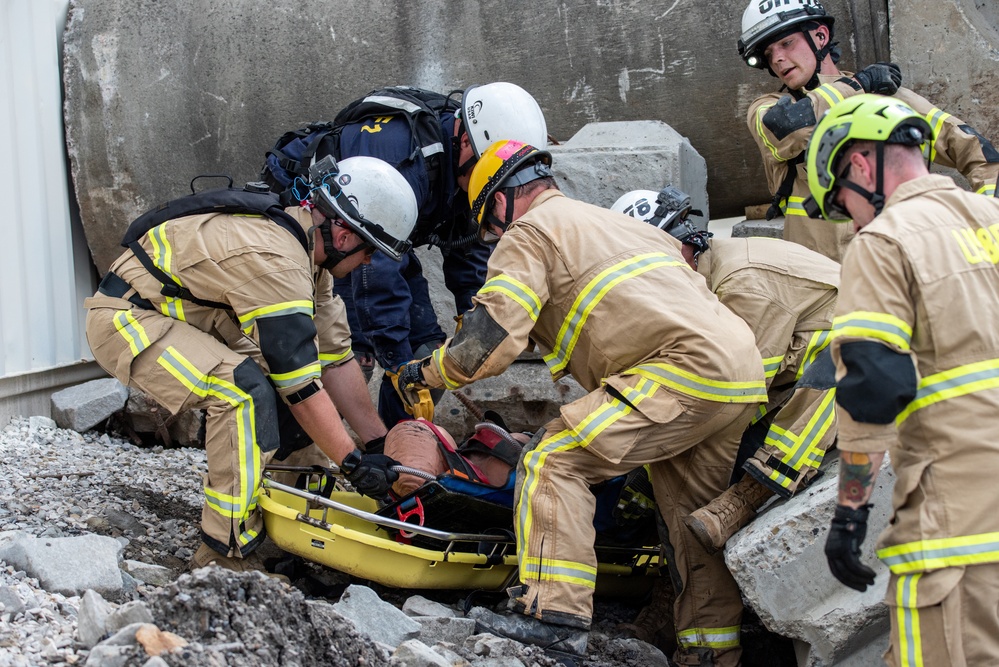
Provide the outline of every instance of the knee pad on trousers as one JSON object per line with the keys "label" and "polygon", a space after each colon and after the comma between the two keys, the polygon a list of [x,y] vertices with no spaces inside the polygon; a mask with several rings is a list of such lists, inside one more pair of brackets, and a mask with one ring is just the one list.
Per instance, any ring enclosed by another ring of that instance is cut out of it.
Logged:
{"label": "knee pad on trousers", "polygon": [[279,433],[279,423],[277,407],[278,400],[277,395],[267,378],[257,363],[248,357],[233,372],[233,379],[236,386],[250,396],[253,403],[254,422],[256,438],[256,444],[262,452],[267,452],[277,449],[281,443]]}

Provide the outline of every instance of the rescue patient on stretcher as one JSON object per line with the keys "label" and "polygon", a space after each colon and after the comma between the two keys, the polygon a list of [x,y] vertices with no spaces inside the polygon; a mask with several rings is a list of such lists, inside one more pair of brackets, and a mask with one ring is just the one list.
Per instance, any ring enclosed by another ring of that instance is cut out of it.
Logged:
{"label": "rescue patient on stretcher", "polygon": [[[475,433],[459,446],[447,431],[423,419],[399,422],[386,435],[384,453],[403,466],[424,472],[435,477],[449,471],[453,475],[498,488],[510,485],[523,446],[532,437],[526,433],[510,433],[502,426],[491,422],[477,423]],[[407,495],[425,483],[425,479],[412,474],[402,473],[392,487],[393,494],[400,497]]]}

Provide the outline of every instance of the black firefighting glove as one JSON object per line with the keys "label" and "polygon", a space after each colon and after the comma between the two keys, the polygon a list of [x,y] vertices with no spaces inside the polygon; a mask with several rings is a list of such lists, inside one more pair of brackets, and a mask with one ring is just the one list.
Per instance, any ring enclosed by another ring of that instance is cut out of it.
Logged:
{"label": "black firefighting glove", "polygon": [[869,65],[855,74],[854,78],[866,93],[873,93],[883,95],[895,95],[902,82],[902,75],[898,64],[886,62]]}
{"label": "black firefighting glove", "polygon": [[825,551],[831,574],[843,584],[862,593],[875,582],[875,572],[860,561],[860,548],[866,535],[869,510],[872,505],[868,504],[856,509],[843,505],[837,505],[830,531],[825,547]]}
{"label": "black firefighting glove", "polygon": [[378,499],[385,497],[394,482],[398,479],[399,475],[391,467],[401,465],[397,461],[383,454],[365,454],[355,449],[340,463],[340,468],[357,491],[363,495]]}

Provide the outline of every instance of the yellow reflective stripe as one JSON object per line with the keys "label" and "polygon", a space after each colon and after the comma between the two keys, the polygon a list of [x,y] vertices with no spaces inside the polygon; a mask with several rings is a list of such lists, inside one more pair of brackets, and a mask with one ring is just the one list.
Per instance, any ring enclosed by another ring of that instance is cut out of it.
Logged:
{"label": "yellow reflective stripe", "polygon": [[782,354],[775,357],[769,357],[763,360],[763,373],[767,378],[771,378],[776,375],[780,368],[781,363],[784,361],[784,355]]}
{"label": "yellow reflective stripe", "polygon": [[977,392],[999,387],[999,358],[965,365],[925,377],[920,380],[916,397],[896,418],[896,424],[901,425],[911,414],[920,409],[939,402]]}
{"label": "yellow reflective stripe", "polygon": [[562,582],[579,585],[589,588],[595,588],[597,568],[587,564],[568,561],[533,557],[528,557],[519,563],[521,577],[541,580]]}
{"label": "yellow reflective stripe", "polygon": [[[519,508],[515,530],[517,538],[518,562],[527,562],[527,551],[533,520],[531,509],[531,499],[538,485],[541,470],[550,454],[589,445],[599,434],[622,417],[632,412],[632,407],[613,397],[609,402],[603,404],[586,417],[573,429],[566,429],[551,437],[545,439],[535,449],[525,453],[523,459],[525,475],[519,499]],[[633,388],[625,388],[623,394],[627,400],[637,407],[643,399],[653,395],[658,389],[655,383],[643,379]]]}
{"label": "yellow reflective stripe", "polygon": [[796,440],[795,434],[775,424],[771,424],[770,428],[765,438],[765,444],[772,446],[780,450],[786,456],[790,454],[794,448]]}
{"label": "yellow reflective stripe", "polygon": [[815,447],[825,436],[833,426],[835,422],[835,390],[829,390],[823,397],[816,411],[811,417],[800,435],[795,438],[795,442],[790,452],[786,453],[781,462],[787,465],[799,473],[808,455],[815,451]]}
{"label": "yellow reflective stripe", "polygon": [[128,344],[134,358],[141,352],[152,344],[151,343],[143,327],[136,319],[130,310],[121,310],[116,312],[114,318],[115,328]]}
{"label": "yellow reflective stripe", "polygon": [[656,362],[635,367],[624,372],[624,375],[641,375],[657,383],[671,388],[683,394],[716,402],[733,403],[765,403],[767,399],[765,380],[738,382],[724,381],[705,378],[666,363]]}
{"label": "yellow reflective stripe", "polygon": [[186,321],[183,305],[183,300],[178,298],[167,296],[162,304],[160,304],[160,309],[163,315],[167,316],[180,321]]}
{"label": "yellow reflective stripe", "polygon": [[152,259],[155,265],[179,284],[183,285],[179,278],[171,273],[172,259],[172,249],[168,241],[166,231],[166,223],[162,223],[148,232],[147,235],[153,248],[153,252]]}
{"label": "yellow reflective stripe", "polygon": [[305,314],[312,318],[314,317],[314,303],[310,300],[297,300],[295,301],[283,302],[259,308],[239,316],[240,325],[244,331],[250,328],[254,323],[258,319],[294,314]]}
{"label": "yellow reflective stripe", "polygon": [[319,353],[318,358],[322,366],[324,367],[337,362],[341,361],[347,357],[352,353],[352,349],[349,349],[341,353],[329,354],[331,353]]}
{"label": "yellow reflective stripe", "polygon": [[801,378],[805,370],[815,359],[821,351],[825,349],[832,340],[832,330],[818,330],[813,333],[806,348],[802,363],[799,368],[796,375],[796,380]]}
{"label": "yellow reflective stripe", "polygon": [[899,643],[899,659],[901,667],[924,667],[921,642],[921,634],[917,593],[917,585],[922,574],[901,576],[896,583],[896,608]]}
{"label": "yellow reflective stripe", "polygon": [[927,115],[926,117],[933,131],[933,140],[930,144],[930,153],[929,157],[931,161],[935,161],[936,152],[936,142],[940,135],[943,124],[950,115],[942,110],[934,107]]}
{"label": "yellow reflective stripe", "polygon": [[756,423],[768,414],[767,408],[765,404],[761,404],[751,422],[752,425]]}
{"label": "yellow reflective stripe", "polygon": [[975,193],[982,194],[989,196],[995,196],[996,190],[996,183],[987,183],[978,189]]}
{"label": "yellow reflective stripe", "polygon": [[211,509],[218,513],[228,520],[242,516],[242,502],[235,497],[220,493],[205,486],[204,490],[206,497],[206,505]]}
{"label": "yellow reflective stripe", "polygon": [[431,355],[432,363],[436,364],[439,373],[446,389],[453,390],[461,387],[461,384],[450,379],[447,374],[445,369],[444,362],[446,347],[448,346],[444,345],[434,350]]}
{"label": "yellow reflective stripe", "polygon": [[951,538],[940,538],[907,543],[884,548],[877,551],[878,557],[896,574],[907,574],[951,567],[999,562],[999,532]]}
{"label": "yellow reflective stripe", "polygon": [[795,216],[808,217],[804,207],[804,198],[792,196],[788,198],[785,210],[785,216]]}
{"label": "yellow reflective stripe", "polygon": [[756,129],[758,134],[775,159],[781,162],[785,162],[788,160],[780,156],[775,146],[770,141],[764,127],[762,120],[767,111],[775,105],[773,104],[761,106],[757,111],[756,124]]}
{"label": "yellow reflective stripe", "polygon": [[258,531],[252,530],[246,530],[240,535],[239,540],[241,544],[246,545],[258,536]]}
{"label": "yellow reflective stripe", "polygon": [[[243,513],[238,516],[244,517],[250,506],[256,502],[260,481],[260,450],[256,445],[255,422],[255,408],[252,396],[230,382],[220,378],[203,374],[174,347],[170,345],[157,360],[157,363],[166,370],[191,392],[201,398],[210,397],[219,399],[235,407],[235,417],[238,444],[241,509]],[[206,501],[210,504],[213,499],[206,489]]]}
{"label": "yellow reflective stripe", "polygon": [[788,477],[775,470],[772,470],[768,476],[769,479],[784,488],[789,488],[795,480]]}
{"label": "yellow reflective stripe", "polygon": [[572,306],[567,313],[561,326],[552,352],[543,357],[554,377],[568,365],[574,348],[590,314],[611,289],[627,279],[634,278],[654,269],[673,266],[689,268],[685,261],[679,260],[663,253],[650,253],[629,258],[606,269],[589,281],[576,297]]}
{"label": "yellow reflective stripe", "polygon": [[706,647],[718,649],[738,647],[740,643],[740,626],[731,626],[720,628],[692,628],[679,631],[677,635],[680,644],[685,647]]}
{"label": "yellow reflective stripe", "polygon": [[536,322],[542,307],[541,301],[537,294],[526,285],[505,274],[501,274],[488,280],[479,291],[479,295],[494,292],[504,294],[522,306],[528,313],[531,319]]}
{"label": "yellow reflective stripe", "polygon": [[281,388],[287,387],[302,383],[307,380],[317,379],[321,376],[322,370],[321,363],[317,362],[286,373],[268,374],[268,377],[276,387]]}
{"label": "yellow reflective stripe", "polygon": [[538,484],[541,470],[549,454],[561,451],[565,451],[581,446],[569,430],[564,430],[543,440],[535,449],[525,453],[523,459],[523,464],[525,468],[525,477],[518,503],[519,510],[515,527],[518,562],[527,560],[527,550],[531,531],[533,524],[533,514],[531,510],[530,502]]}
{"label": "yellow reflective stripe", "polygon": [[833,337],[846,337],[873,338],[893,345],[904,351],[909,350],[912,336],[912,327],[903,320],[890,314],[865,311],[855,311],[833,319]]}
{"label": "yellow reflective stripe", "polygon": [[833,86],[830,84],[824,84],[815,89],[816,93],[825,100],[829,107],[831,107],[844,100],[844,96]]}

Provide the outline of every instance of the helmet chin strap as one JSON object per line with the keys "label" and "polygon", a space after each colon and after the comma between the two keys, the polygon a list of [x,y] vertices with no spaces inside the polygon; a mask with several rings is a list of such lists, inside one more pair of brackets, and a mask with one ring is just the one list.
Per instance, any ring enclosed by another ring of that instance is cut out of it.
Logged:
{"label": "helmet chin strap", "polygon": [[801,32],[814,54],[816,59],[816,67],[812,76],[805,86],[805,90],[811,90],[815,88],[819,85],[819,81],[818,77],[821,72],[822,63],[828,55],[833,54],[833,63],[838,62],[840,52],[837,42],[830,41],[821,49],[816,46],[808,30],[803,28]]}
{"label": "helmet chin strap", "polygon": [[[314,225],[310,230],[311,233],[318,229],[323,241],[323,248],[327,258],[320,264],[320,268],[332,273],[333,268],[348,257],[367,248],[367,243],[361,243],[355,248],[346,252],[339,251],[335,247],[332,231],[333,222],[329,217],[324,217],[324,221],[318,225]],[[310,252],[314,247],[314,233],[309,235],[310,241]]]}
{"label": "helmet chin strap", "polygon": [[513,220],[514,210],[514,195],[515,187],[509,187],[501,190],[505,196],[506,201],[506,205],[504,213],[504,219],[502,220],[495,216],[492,212],[492,206],[484,215],[485,219],[490,225],[494,225],[502,231],[505,232]]}
{"label": "helmet chin strap", "polygon": [[[872,192],[850,181],[843,181],[840,187],[846,188],[855,192],[868,201],[874,209],[875,217],[881,214],[885,203],[885,198],[883,189],[884,143],[878,142],[875,147],[876,161],[876,186],[874,191]],[[839,178],[845,178],[845,174]]]}

